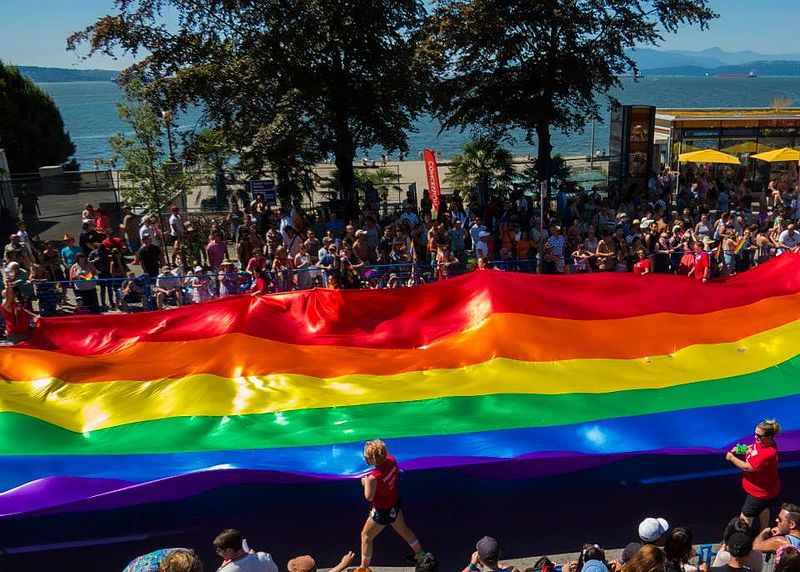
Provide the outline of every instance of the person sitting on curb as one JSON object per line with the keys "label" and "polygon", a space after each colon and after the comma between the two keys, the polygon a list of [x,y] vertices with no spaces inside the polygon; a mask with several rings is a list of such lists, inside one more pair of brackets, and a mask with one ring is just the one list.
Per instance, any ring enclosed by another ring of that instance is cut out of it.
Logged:
{"label": "person sitting on curb", "polygon": [[488,570],[492,572],[521,572],[515,567],[504,567],[500,564],[501,552],[498,541],[494,537],[485,536],[476,543],[476,548],[471,557],[469,564],[464,568],[462,572],[480,572],[483,570]]}
{"label": "person sitting on curb", "polygon": [[753,548],[753,542],[747,534],[740,532],[734,532],[728,539],[726,544],[730,555],[730,562],[725,565],[717,567],[711,567],[709,572],[731,572],[734,570],[742,570],[748,572],[747,564],[748,558]]}
{"label": "person sitting on curb", "polygon": [[777,526],[770,528],[765,528],[755,539],[753,545],[753,549],[769,552],[775,552],[784,546],[790,545],[800,549],[800,506],[789,503],[784,503],[775,521]]}
{"label": "person sitting on curb", "polygon": [[[287,566],[288,572],[317,572],[317,565],[315,559],[309,555],[302,555],[294,558],[288,562]],[[329,572],[343,572],[355,558],[355,553],[351,551],[343,556],[338,564],[334,567],[330,568]]]}
{"label": "person sitting on curb", "polygon": [[226,529],[217,536],[213,543],[217,553],[223,560],[217,572],[278,572],[278,568],[270,554],[249,549],[241,533],[235,529]]}

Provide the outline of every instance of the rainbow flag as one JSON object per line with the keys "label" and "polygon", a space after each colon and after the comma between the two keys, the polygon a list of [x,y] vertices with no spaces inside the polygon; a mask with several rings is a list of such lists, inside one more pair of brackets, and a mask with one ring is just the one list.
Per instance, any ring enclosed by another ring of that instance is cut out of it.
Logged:
{"label": "rainbow flag", "polygon": [[745,238],[741,238],[736,244],[734,250],[734,254],[740,254],[744,249],[746,242]]}
{"label": "rainbow flag", "polygon": [[[366,470],[361,454],[364,439],[383,437],[405,470],[480,466],[491,478],[507,478],[508,463],[533,476],[542,470],[570,471],[640,453],[720,455],[734,443],[752,438],[753,425],[766,417],[777,417],[786,431],[779,439],[782,454],[800,450],[800,391],[796,381],[800,373],[800,255],[786,254],[751,271],[711,284],[672,275],[656,275],[647,282],[630,273],[601,273],[566,276],[535,276],[506,272],[477,272],[415,288],[358,291],[312,290],[256,297],[234,296],[164,312],[42,319],[28,342],[0,352],[0,492],[1,517],[68,510],[96,510],[182,498],[228,484],[351,478]],[[657,328],[659,336],[638,335]]]}

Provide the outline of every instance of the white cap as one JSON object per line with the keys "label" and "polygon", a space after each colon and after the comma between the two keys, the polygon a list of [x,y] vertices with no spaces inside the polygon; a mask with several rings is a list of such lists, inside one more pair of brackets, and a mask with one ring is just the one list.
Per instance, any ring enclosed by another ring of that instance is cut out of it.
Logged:
{"label": "white cap", "polygon": [[640,538],[645,542],[651,542],[655,541],[669,530],[669,524],[664,518],[658,518],[648,517],[641,522],[638,530]]}

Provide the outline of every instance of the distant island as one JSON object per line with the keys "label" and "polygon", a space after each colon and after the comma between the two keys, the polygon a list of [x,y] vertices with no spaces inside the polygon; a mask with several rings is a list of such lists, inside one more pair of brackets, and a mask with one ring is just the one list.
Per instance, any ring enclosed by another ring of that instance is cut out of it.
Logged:
{"label": "distant island", "polygon": [[95,69],[85,70],[61,68],[42,67],[32,66],[16,66],[20,73],[37,83],[60,82],[114,82],[120,72],[112,70],[101,70]]}
{"label": "distant island", "polygon": [[[753,71],[756,76],[800,76],[800,54],[785,54],[783,59],[768,59],[776,56],[747,52],[727,53],[715,47],[698,52],[680,51],[663,51],[648,49],[633,50],[628,53],[636,60],[641,73],[644,77],[661,76],[693,76],[697,77],[721,75],[746,75]],[[95,69],[85,70],[64,68],[29,66],[16,66],[23,75],[38,83],[61,82],[114,82],[121,72],[114,70],[101,70]],[[748,60],[747,57],[755,57],[760,59]]]}
{"label": "distant island", "polygon": [[703,67],[695,65],[685,65],[666,67],[646,68],[641,70],[644,76],[693,76],[736,75],[746,75],[753,71],[757,76],[800,76],[800,61],[755,61],[742,64],[711,67]]}

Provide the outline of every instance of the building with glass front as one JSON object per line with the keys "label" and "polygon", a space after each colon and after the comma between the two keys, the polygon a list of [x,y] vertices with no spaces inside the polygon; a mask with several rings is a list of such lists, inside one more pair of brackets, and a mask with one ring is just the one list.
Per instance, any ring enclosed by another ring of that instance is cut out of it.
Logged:
{"label": "building with glass front", "polygon": [[[748,181],[754,192],[763,192],[772,178],[797,178],[797,163],[769,163],[753,159],[751,155],[785,147],[800,148],[800,108],[721,108],[717,109],[657,109],[655,117],[654,144],[662,164],[668,165],[674,170],[690,176],[701,168],[718,179],[730,178],[738,184]],[[741,167],[726,165],[678,164],[678,156],[682,153],[704,149],[713,149],[737,156],[742,163]]]}

